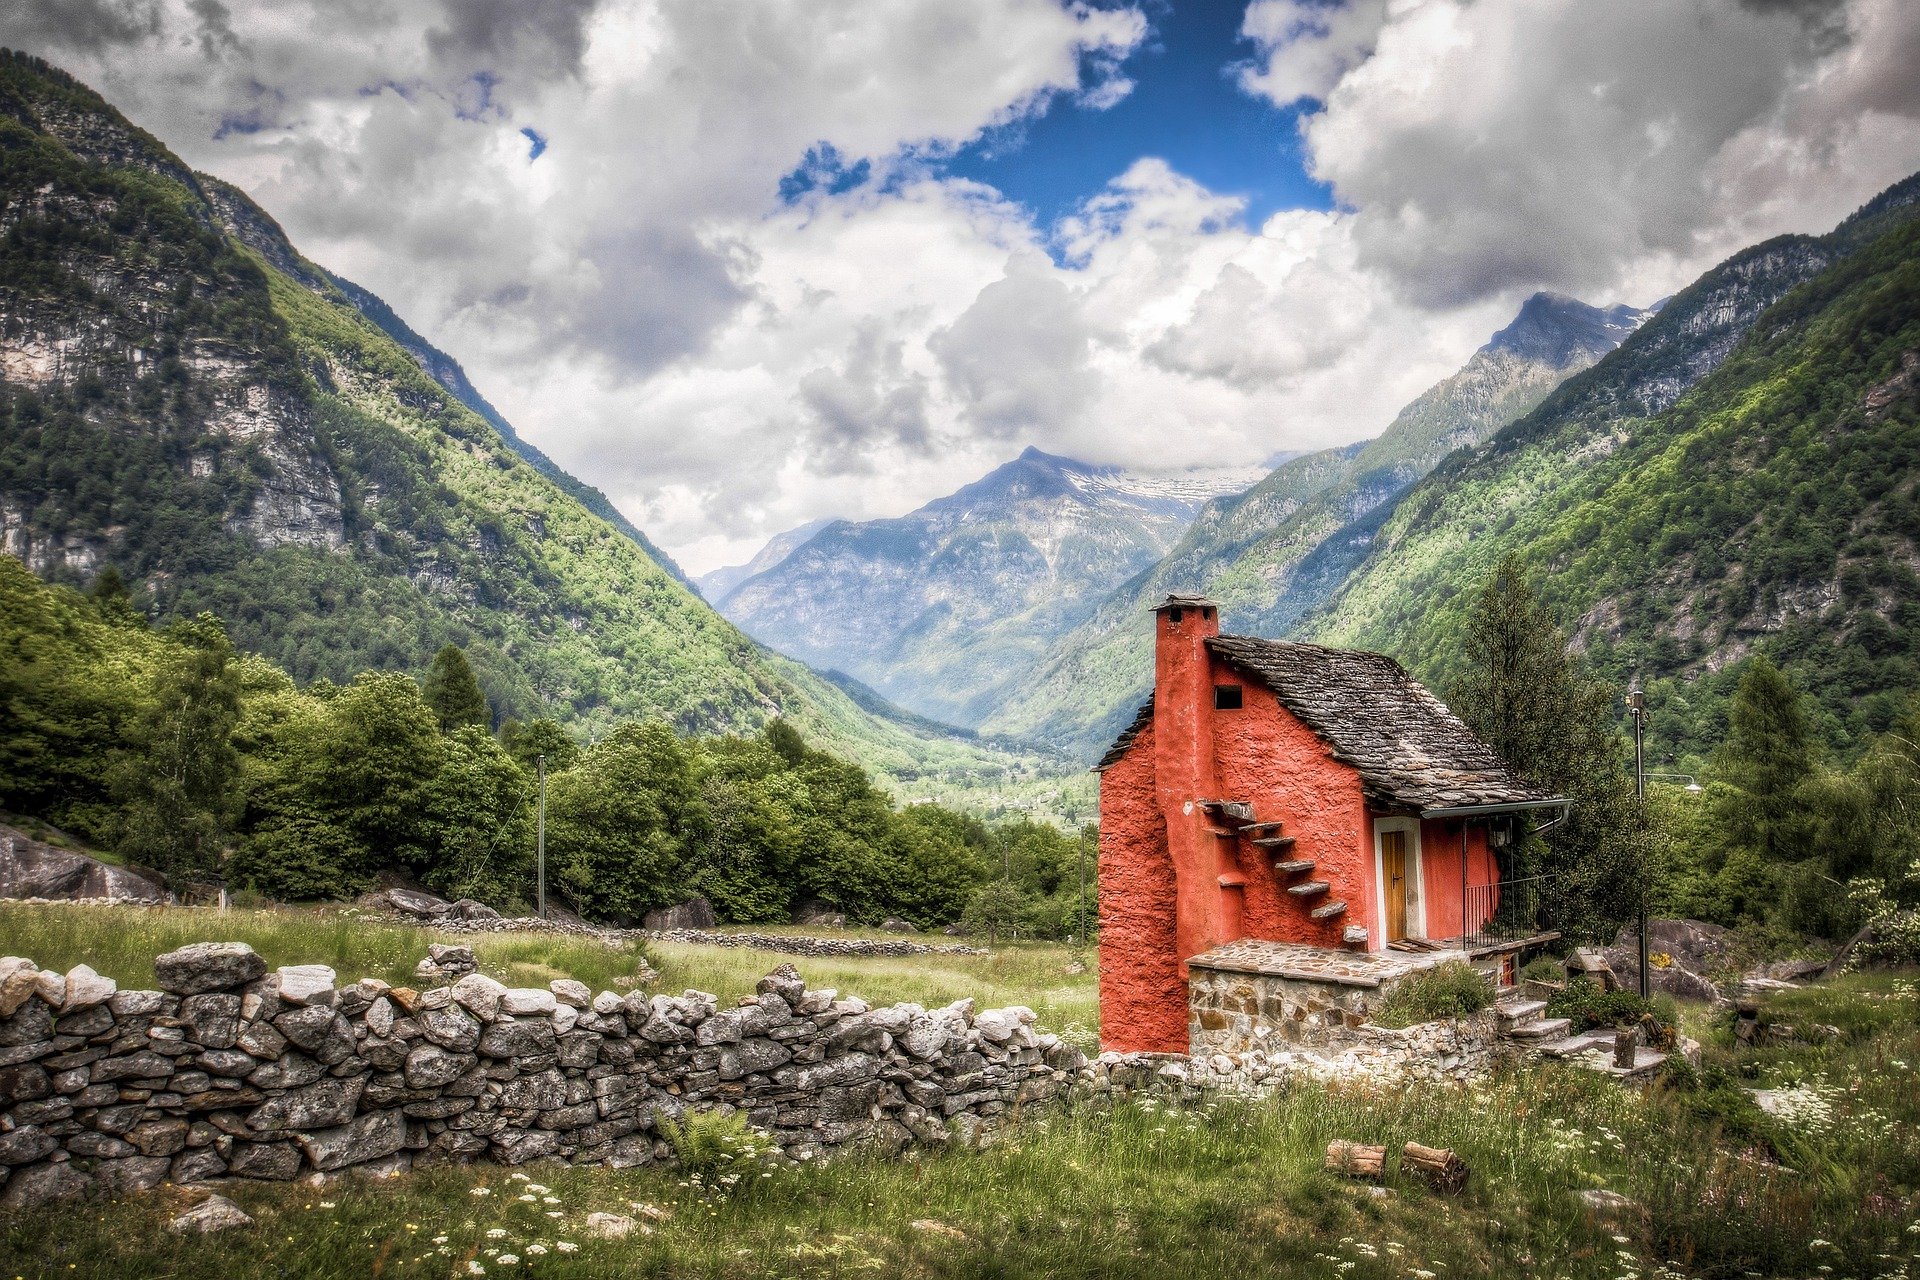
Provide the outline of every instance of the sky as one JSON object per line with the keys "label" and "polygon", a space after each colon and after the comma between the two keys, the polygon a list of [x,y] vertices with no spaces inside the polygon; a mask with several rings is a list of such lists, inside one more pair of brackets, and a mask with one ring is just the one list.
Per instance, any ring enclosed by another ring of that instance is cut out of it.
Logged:
{"label": "sky", "polygon": [[1404,403],[1457,367],[1537,289],[1644,305],[1742,246],[1785,231],[1821,232],[1920,162],[1920,6],[1909,0],[966,0],[12,0],[0,10],[0,43],[37,53],[79,75],[194,165],[251,192],[310,258],[373,290],[466,370],[523,435],[608,496],[693,572],[747,558],[768,536],[814,518],[896,515],[962,485],[1026,448],[1159,472],[1258,460],[1375,435]]}

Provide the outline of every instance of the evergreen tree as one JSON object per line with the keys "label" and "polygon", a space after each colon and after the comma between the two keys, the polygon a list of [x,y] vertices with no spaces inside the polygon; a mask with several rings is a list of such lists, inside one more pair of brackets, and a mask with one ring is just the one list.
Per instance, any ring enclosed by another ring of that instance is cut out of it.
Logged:
{"label": "evergreen tree", "polygon": [[227,840],[240,811],[239,758],[232,737],[240,716],[240,684],[234,652],[219,621],[208,613],[170,629],[181,650],[157,675],[154,699],[135,735],[141,747],[122,756],[112,774],[112,790],[125,806],[119,849],[123,855],[174,878],[217,873]]}
{"label": "evergreen tree", "polygon": [[437,716],[443,734],[468,726],[485,728],[491,725],[491,713],[483,692],[463,651],[453,644],[446,644],[434,657],[422,689],[424,700]]}
{"label": "evergreen tree", "polygon": [[1796,860],[1808,853],[1810,817],[1799,793],[1815,775],[1813,730],[1800,696],[1782,671],[1762,654],[1750,660],[1728,709],[1729,732],[1714,762],[1718,780],[1728,785],[1716,794],[1716,808],[1730,844],[1776,862]]}
{"label": "evergreen tree", "polygon": [[1645,819],[1622,766],[1623,739],[1614,714],[1616,694],[1611,684],[1589,675],[1568,649],[1565,635],[1540,600],[1519,557],[1510,553],[1499,562],[1476,597],[1465,639],[1467,673],[1452,693],[1455,711],[1533,787],[1572,800],[1570,816],[1539,838],[1524,839],[1508,857],[1507,876],[1547,875],[1547,897],[1557,923],[1566,932],[1604,938],[1638,912],[1648,889],[1649,838]]}

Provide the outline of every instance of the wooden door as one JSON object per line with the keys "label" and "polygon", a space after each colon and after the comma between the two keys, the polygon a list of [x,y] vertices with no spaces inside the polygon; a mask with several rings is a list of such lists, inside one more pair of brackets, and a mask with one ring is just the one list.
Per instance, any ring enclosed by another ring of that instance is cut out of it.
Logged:
{"label": "wooden door", "polygon": [[1386,915],[1385,925],[1386,941],[1390,942],[1406,938],[1407,873],[1406,858],[1406,833],[1398,830],[1381,832],[1383,891]]}

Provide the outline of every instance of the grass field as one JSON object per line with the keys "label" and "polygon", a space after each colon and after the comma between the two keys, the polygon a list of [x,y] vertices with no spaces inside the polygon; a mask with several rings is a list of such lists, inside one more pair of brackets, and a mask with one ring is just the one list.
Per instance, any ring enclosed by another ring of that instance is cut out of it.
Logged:
{"label": "grass field", "polygon": [[[932,1278],[1201,1276],[1443,1279],[1474,1276],[1625,1280],[1756,1276],[1920,1277],[1920,980],[1877,974],[1776,996],[1766,1011],[1775,1022],[1835,1029],[1832,1038],[1756,1050],[1736,1044],[1725,1021],[1698,1019],[1711,1036],[1703,1069],[1638,1093],[1564,1065],[1522,1067],[1472,1086],[1372,1089],[1302,1085],[1279,1097],[1178,1106],[1153,1099],[1026,1118],[994,1149],[841,1159],[821,1167],[735,1166],[736,1184],[718,1191],[678,1169],[607,1170],[530,1167],[520,1177],[497,1166],[425,1169],[387,1183],[345,1178],[321,1187],[241,1183],[222,1188],[258,1219],[255,1227],[190,1241],[169,1235],[164,1222],[200,1193],[175,1190],[0,1219],[0,1276],[171,1277],[688,1277],[891,1276]],[[964,982],[1041,1007],[1056,986],[1055,1010],[1091,1009],[1091,974],[1066,974],[1068,952],[1035,948],[948,962],[801,961],[816,983],[935,1002]],[[1380,1190],[1323,1173],[1320,1156],[1330,1138],[1454,1147],[1474,1170],[1463,1195],[1441,1198],[1393,1170]],[[692,947],[654,949],[668,982],[725,990],[777,959],[760,953]],[[45,948],[60,935],[48,909],[2,908],[0,934],[13,952],[25,910]],[[312,958],[317,945],[284,921],[257,921],[250,942],[302,946],[277,958]],[[618,1242],[591,1238],[584,1217],[595,1211],[635,1215],[647,1230]],[[1604,1188],[1632,1201],[1618,1216],[1597,1216],[1577,1194]],[[488,961],[530,967],[573,959],[565,949]],[[1776,1116],[1756,1107],[1750,1089],[1772,1089],[1789,1104]],[[164,912],[137,927],[187,927]],[[95,926],[96,940],[136,920]],[[349,936],[337,955],[361,955]]]}
{"label": "grass field", "polygon": [[1026,1003],[1039,1014],[1043,1025],[1089,1048],[1097,1037],[1097,979],[1090,954],[1046,943],[1004,944],[985,956],[940,955],[857,958],[793,957],[755,949],[667,943],[609,945],[593,939],[534,933],[460,934],[366,920],[349,909],[241,909],[47,906],[0,902],[0,953],[23,955],[43,967],[63,969],[84,962],[129,988],[151,985],[153,957],[195,940],[239,940],[252,945],[270,964],[321,963],[331,966],[345,983],[364,976],[411,985],[414,966],[434,941],[471,944],[484,972],[513,986],[543,986],[557,977],[574,977],[596,990],[630,990],[645,959],[662,975],[650,988],[675,993],[691,988],[715,993],[724,1003],[752,992],[759,977],[789,958],[814,988],[834,988],[877,1004],[911,1000],[932,1007],[970,996],[983,1008]]}

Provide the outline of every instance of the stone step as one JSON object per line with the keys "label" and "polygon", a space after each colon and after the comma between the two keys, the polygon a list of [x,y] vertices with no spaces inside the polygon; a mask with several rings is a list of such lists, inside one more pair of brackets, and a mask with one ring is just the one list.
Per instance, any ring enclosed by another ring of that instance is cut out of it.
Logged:
{"label": "stone step", "polygon": [[1547,1009],[1547,1000],[1516,1000],[1496,1005],[1496,1014],[1503,1028],[1530,1023],[1536,1020]]}
{"label": "stone step", "polygon": [[1571,1024],[1570,1018],[1539,1019],[1509,1028],[1504,1032],[1509,1039],[1531,1041],[1545,1041],[1563,1038],[1568,1034]]}
{"label": "stone step", "polygon": [[1284,874],[1291,874],[1309,872],[1315,868],[1316,861],[1308,859],[1276,861],[1273,865],[1275,871]]}
{"label": "stone step", "polygon": [[1309,881],[1287,887],[1287,892],[1291,895],[1302,898],[1316,896],[1327,893],[1330,888],[1329,883],[1324,881]]}
{"label": "stone step", "polygon": [[1277,835],[1284,829],[1284,823],[1279,821],[1265,821],[1246,824],[1239,828],[1240,833],[1249,837],[1263,836],[1269,834]]}
{"label": "stone step", "polygon": [[1343,915],[1347,912],[1347,902],[1335,900],[1314,908],[1309,914],[1313,920],[1327,920]]}
{"label": "stone step", "polygon": [[1296,838],[1291,836],[1257,838],[1251,841],[1256,847],[1273,852],[1281,852],[1292,848],[1296,842]]}
{"label": "stone step", "polygon": [[1589,1031],[1536,1043],[1531,1046],[1535,1052],[1545,1057],[1556,1058],[1575,1058],[1594,1050],[1602,1050],[1610,1055],[1613,1048],[1612,1032]]}

